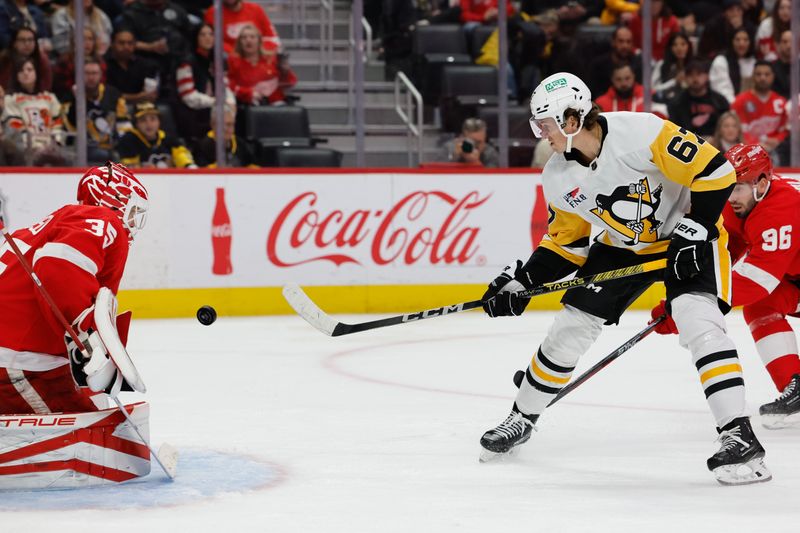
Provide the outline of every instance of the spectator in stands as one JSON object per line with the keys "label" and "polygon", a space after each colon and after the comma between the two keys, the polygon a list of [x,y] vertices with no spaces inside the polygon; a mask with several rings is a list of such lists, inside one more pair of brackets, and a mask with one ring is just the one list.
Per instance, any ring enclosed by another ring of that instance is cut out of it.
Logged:
{"label": "spectator in stands", "polygon": [[[226,167],[257,167],[254,157],[246,141],[235,135],[235,108],[225,107],[224,115],[224,137],[226,145]],[[211,111],[211,128],[203,139],[198,142],[194,151],[196,162],[199,167],[212,168],[217,168],[216,153],[216,107]]]}
{"label": "spectator in stands", "polygon": [[664,103],[675,97],[678,92],[686,88],[685,69],[687,65],[693,58],[693,47],[686,33],[681,31],[671,35],[667,43],[664,58],[656,63],[652,70],[652,86],[654,93],[654,101]]}
{"label": "spectator in stands", "polygon": [[[120,136],[131,127],[126,103],[120,92],[116,88],[102,83],[103,72],[100,60],[94,58],[90,58],[85,61],[84,68],[84,75],[86,99],[86,110],[87,150],[89,162],[100,163],[115,159],[113,151]],[[75,97],[74,90],[63,106],[63,116],[67,130],[74,133],[77,129]]]}
{"label": "spectator in stands", "polygon": [[245,105],[273,104],[283,102],[285,97],[284,91],[295,85],[298,80],[285,61],[279,61],[276,52],[265,50],[262,44],[262,38],[258,29],[253,24],[247,24],[241,30],[237,39],[235,52],[229,59],[229,75],[231,86],[239,102]]}
{"label": "spectator in stands", "polygon": [[755,28],[744,16],[741,0],[722,0],[723,12],[708,21],[702,33],[698,47],[698,58],[711,59],[725,50],[731,41],[735,31],[743,26],[751,36],[755,34]]}
{"label": "spectator in stands", "polygon": [[[470,31],[481,24],[486,24],[493,25],[497,23],[498,13],[498,0],[460,0],[461,10],[461,21],[466,31]],[[510,19],[514,14],[514,9],[511,2],[507,2],[506,7],[507,17]]]}
{"label": "spectator in stands", "polygon": [[[203,23],[198,31],[195,42],[194,53],[190,55],[179,65],[176,75],[180,104],[175,107],[177,122],[180,135],[191,142],[195,142],[204,136],[209,129],[210,119],[210,111],[214,105],[215,101],[214,91],[215,87],[213,50],[214,38],[213,29],[210,25]],[[234,94],[228,87],[227,75],[225,79],[226,85],[225,98],[226,104],[235,109],[236,101]]]}
{"label": "spectator in stands", "polygon": [[23,27],[31,28],[38,40],[38,48],[48,54],[52,48],[50,29],[43,12],[35,3],[30,3],[26,0],[3,0],[0,4],[0,49],[5,49],[14,43],[15,31]]}
{"label": "spectator in stands", "polygon": [[[53,83],[52,92],[62,101],[70,96],[72,93],[75,80],[75,62],[74,43],[71,43],[71,47],[69,53],[63,54],[53,66]],[[84,37],[83,41],[84,51],[84,58],[90,58],[97,57],[97,53],[96,40],[94,32],[91,28],[87,27],[84,30]],[[101,61],[104,76],[105,74],[105,66]]]}
{"label": "spectator in stands", "polygon": [[[75,39],[74,33],[75,23],[73,16],[75,0],[69,0],[66,6],[59,9],[53,15],[51,20],[53,48],[54,52],[60,56],[69,55],[72,51]],[[96,47],[97,53],[101,56],[105,53],[110,45],[112,26],[111,21],[105,13],[94,5],[93,0],[79,0],[83,3],[85,10],[85,27],[92,30],[97,43]]]}
{"label": "spectator in stands", "polygon": [[130,104],[135,104],[139,102],[155,102],[158,96],[159,80],[158,68],[156,64],[135,54],[135,37],[129,29],[116,29],[112,37],[112,43],[105,57],[107,82],[121,91],[123,98]]}
{"label": "spectator in stands", "polygon": [[[663,59],[668,42],[671,36],[681,30],[678,19],[674,16],[664,0],[652,0],[651,4],[652,20],[651,24],[652,46],[652,58],[657,61]],[[635,12],[631,21],[630,26],[633,36],[634,45],[637,49],[641,49],[642,45],[642,26],[641,11]]]}
{"label": "spectator in stands", "polygon": [[48,56],[40,50],[35,31],[28,27],[19,27],[12,34],[11,48],[4,51],[0,57],[0,84],[7,92],[10,88],[14,77],[14,69],[16,64],[23,59],[30,59],[34,65],[40,85],[44,91],[49,91],[52,86],[52,71]]}
{"label": "spectator in stands", "polygon": [[497,150],[487,142],[487,126],[485,121],[477,118],[469,118],[463,121],[461,135],[446,142],[443,146],[437,158],[438,162],[446,162],[459,163],[490,168],[495,168],[499,166],[499,156]]}
{"label": "spectator in stands", "polygon": [[775,78],[772,88],[775,92],[779,94],[788,100],[791,88],[790,83],[791,56],[792,34],[790,30],[786,30],[781,35],[777,48],[777,58],[771,62]]}
{"label": "spectator in stands", "polygon": [[[421,26],[433,24],[459,24],[461,21],[461,11],[460,0],[433,0],[425,2],[417,2],[418,18],[416,25]],[[378,19],[378,24],[374,24],[373,27],[379,27],[380,22]],[[378,2],[374,2],[371,4],[378,4]]]}
{"label": "spectator in stands", "polygon": [[184,8],[193,20],[193,24],[199,24],[203,19],[206,10],[213,4],[213,0],[175,0],[175,2]]}
{"label": "spectator in stands", "polygon": [[[765,9],[764,0],[741,0],[743,11],[743,17],[746,22],[750,24],[753,28],[757,28],[765,15]],[[771,6],[773,2],[775,0],[769,0]]]}
{"label": "spectator in stands", "polygon": [[712,138],[720,116],[729,109],[729,105],[725,97],[711,89],[709,83],[709,65],[705,60],[695,59],[686,66],[686,74],[687,88],[677,94],[675,98],[667,102],[669,119],[679,126],[687,129],[704,138]]}
{"label": "spectator in stands", "polygon": [[759,25],[756,35],[757,54],[760,59],[764,59],[768,61],[773,61],[777,59],[778,55],[777,45],[785,31],[790,30],[791,16],[791,0],[776,0],[772,10],[771,16],[764,18]]}
{"label": "spectator in stands", "polygon": [[521,37],[515,63],[516,72],[518,72],[519,96],[523,98],[529,98],[533,90],[544,77],[548,76],[551,68],[550,64],[553,59],[558,47],[556,41],[559,36],[559,19],[555,8],[531,17],[530,21],[524,23],[527,28],[538,28],[538,32],[528,31],[528,36]]}
{"label": "spectator in stands", "polygon": [[577,25],[588,22],[593,23],[598,23],[605,4],[605,0],[522,0],[521,5],[521,11],[531,15],[538,15],[551,9],[555,9],[562,26],[566,27],[564,33],[572,36]]}
{"label": "spectator in stands", "polygon": [[714,135],[709,141],[711,144],[723,153],[736,144],[743,142],[743,132],[741,122],[737,114],[732,111],[727,111],[721,115],[717,123]]}
{"label": "spectator in stands", "polygon": [[158,109],[151,102],[140,102],[135,106],[134,121],[134,127],[122,136],[117,146],[121,163],[131,168],[196,168],[192,153],[176,138],[168,136],[160,127],[160,115]]}
{"label": "spectator in stands", "polygon": [[600,22],[602,24],[611,26],[618,25],[629,25],[635,13],[639,12],[640,6],[638,1],[618,0],[605,0],[605,7],[601,13]]}
{"label": "spectator in stands", "polygon": [[643,110],[644,100],[644,87],[640,84],[636,83],[632,67],[626,64],[621,64],[614,67],[610,76],[611,86],[606,93],[596,98],[596,103],[603,112],[630,111],[634,112]]}
{"label": "spectator in stands", "polygon": [[756,62],[754,45],[750,35],[744,28],[740,28],[734,32],[731,42],[725,52],[717,56],[710,65],[710,84],[712,89],[726,97],[729,103],[732,103],[736,96],[752,86],[753,68]]}
{"label": "spectator in stands", "polygon": [[[223,8],[223,43],[225,52],[231,54],[234,50],[241,30],[248,24],[256,27],[260,33],[263,41],[263,49],[278,53],[281,49],[280,39],[272,23],[262,7],[254,2],[248,2],[241,0],[222,0]],[[205,12],[205,22],[213,27],[215,10],[213,6]]]}
{"label": "spectator in stands", "polygon": [[29,157],[34,166],[63,166],[67,162],[61,147],[64,142],[60,103],[53,93],[44,90],[37,76],[36,66],[31,59],[23,58],[15,61],[10,93],[5,95],[0,120],[3,124],[6,136],[14,140]]}
{"label": "spectator in stands", "polygon": [[771,89],[774,79],[774,75],[771,65],[763,60],[759,60],[755,66],[753,79],[754,83],[752,89],[742,93],[736,98],[731,107],[741,119],[745,144],[759,144],[768,152],[772,154],[780,143],[784,141],[788,134],[787,126],[786,99],[775,92]]}
{"label": "spectator in stands", "polygon": [[610,86],[609,75],[615,65],[624,64],[630,64],[634,71],[637,82],[641,82],[641,56],[634,54],[633,35],[630,29],[626,27],[618,27],[612,35],[610,52],[592,59],[590,70],[587,82],[592,94],[600,95],[606,92]]}
{"label": "spectator in stands", "polygon": [[178,64],[189,52],[189,34],[193,30],[187,14],[183,8],[169,0],[137,0],[124,9],[121,26],[127,28],[134,34],[136,52],[157,64],[160,77],[160,97],[169,100],[176,98],[176,92],[174,75]]}

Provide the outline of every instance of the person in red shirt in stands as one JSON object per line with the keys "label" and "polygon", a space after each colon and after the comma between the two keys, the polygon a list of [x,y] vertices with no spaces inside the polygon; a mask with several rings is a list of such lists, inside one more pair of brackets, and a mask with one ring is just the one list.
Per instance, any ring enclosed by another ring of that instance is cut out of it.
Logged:
{"label": "person in red shirt in stands", "polygon": [[[677,33],[681,30],[679,21],[672,13],[668,6],[666,6],[664,0],[651,0],[651,7],[652,19],[651,23],[652,31],[652,58],[657,61],[663,59],[668,40],[673,33]],[[641,12],[637,11],[633,16],[630,24],[630,28],[633,33],[635,46],[640,49],[642,46],[642,25]]]}
{"label": "person in red shirt in stands", "polygon": [[772,155],[776,147],[788,136],[787,124],[786,99],[771,90],[774,79],[774,73],[770,64],[763,60],[758,60],[755,65],[753,73],[753,88],[738,95],[730,107],[741,118],[744,134],[744,142],[748,144],[759,144]]}
{"label": "person in red shirt in stands", "polygon": [[[242,0],[222,0],[223,34],[223,49],[229,54],[234,51],[237,39],[243,28],[249,24],[254,25],[259,31],[262,37],[264,49],[278,53],[281,49],[281,44],[279,36],[269,18],[261,6],[253,2],[246,2]],[[213,27],[214,23],[215,7],[211,6],[205,13],[205,22]]]}
{"label": "person in red shirt in stands", "polygon": [[636,83],[633,68],[628,64],[621,64],[614,67],[611,74],[611,86],[606,93],[600,96],[596,99],[596,103],[603,112],[630,111],[643,111],[643,107],[644,101],[643,96],[644,90],[641,84]]}
{"label": "person in red shirt in stands", "polygon": [[[498,16],[498,0],[460,0],[461,10],[461,20],[467,30],[481,24],[496,24]],[[507,16],[510,17],[514,15],[514,9],[510,2],[507,2]]]}
{"label": "person in red shirt in stands", "polygon": [[265,49],[262,44],[262,36],[258,29],[252,24],[246,24],[241,30],[237,39],[234,54],[230,56],[228,76],[233,90],[239,102],[246,105],[273,104],[284,101],[285,97],[284,90],[296,85],[297,79],[295,75],[284,61],[279,61],[276,53]]}

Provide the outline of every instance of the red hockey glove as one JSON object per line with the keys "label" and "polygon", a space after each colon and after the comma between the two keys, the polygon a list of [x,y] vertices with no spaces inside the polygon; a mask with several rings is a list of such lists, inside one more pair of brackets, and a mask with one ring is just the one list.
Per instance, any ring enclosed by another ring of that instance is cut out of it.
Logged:
{"label": "red hockey glove", "polygon": [[658,305],[651,310],[651,315],[652,319],[648,323],[648,325],[652,323],[663,314],[667,314],[666,320],[663,321],[655,327],[655,332],[663,335],[678,334],[677,326],[671,316],[667,313],[666,309],[665,300],[661,300]]}

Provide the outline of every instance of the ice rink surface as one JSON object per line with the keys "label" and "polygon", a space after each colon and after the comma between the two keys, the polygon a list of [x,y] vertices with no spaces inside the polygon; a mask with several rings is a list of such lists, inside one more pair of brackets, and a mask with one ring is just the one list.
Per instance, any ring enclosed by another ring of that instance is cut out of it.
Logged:
{"label": "ice rink surface", "polygon": [[[677,338],[651,335],[541,417],[540,429],[515,457],[500,463],[478,464],[479,437],[506,417],[516,390],[511,382],[515,369],[524,368],[550,324],[552,313],[528,313],[519,318],[491,319],[474,312],[336,338],[323,336],[298,317],[222,318],[208,328],[192,320],[134,321],[129,348],[148,386],[153,443],[170,442],[183,454],[175,485],[162,482],[155,471],[145,483],[73,493],[0,494],[2,532],[233,532],[502,532],[511,531],[588,532],[797,531],[800,520],[800,429],[767,431],[758,424],[757,407],[778,395],[758,358],[740,313],[728,320],[745,369],[748,404],[774,476],[772,482],[740,487],[720,487],[704,464],[717,447],[713,422],[688,353],[678,346]],[[583,371],[646,325],[646,313],[630,312],[617,327],[609,327],[577,367]],[[370,319],[363,316],[338,318],[351,322]]]}

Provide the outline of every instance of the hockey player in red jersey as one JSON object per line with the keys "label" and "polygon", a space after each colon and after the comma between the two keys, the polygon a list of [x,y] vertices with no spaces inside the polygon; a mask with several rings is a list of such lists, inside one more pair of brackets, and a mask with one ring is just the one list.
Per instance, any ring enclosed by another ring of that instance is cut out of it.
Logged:
{"label": "hockey player in red jersey", "polygon": [[[15,231],[12,237],[34,272],[84,344],[94,326],[94,300],[101,286],[117,292],[126,263],[129,247],[137,231],[143,227],[148,206],[148,194],[141,182],[125,167],[111,163],[105,166],[91,168],[81,179],[77,192],[78,205],[66,205],[32,226]],[[88,381],[92,390],[102,390],[114,376],[108,359],[85,368],[75,344],[70,339],[65,349],[65,331],[7,243],[3,241],[0,251],[0,414],[7,414],[96,411],[97,407],[79,387]]]}
{"label": "hockey player in red jersey", "polygon": [[[759,144],[737,144],[725,154],[736,170],[737,183],[723,212],[724,225],[730,236],[729,249],[734,263],[732,281],[733,306],[743,306],[743,314],[752,334],[758,352],[777,389],[783,393],[775,401],[761,406],[762,425],[773,430],[800,423],[800,361],[795,334],[787,320],[786,315],[799,316],[800,309],[800,237],[797,233],[800,228],[800,182],[774,175],[769,155]],[[670,320],[655,328],[658,333],[674,333],[674,326]],[[663,302],[653,310],[653,318],[664,312]]]}

